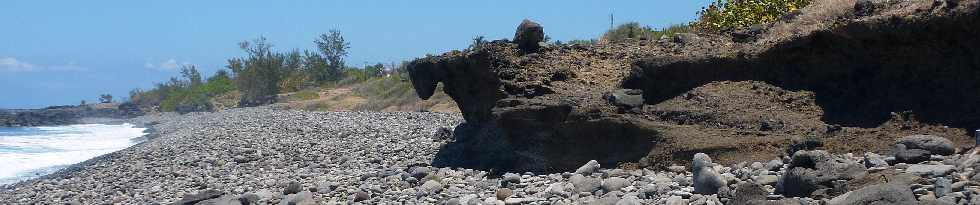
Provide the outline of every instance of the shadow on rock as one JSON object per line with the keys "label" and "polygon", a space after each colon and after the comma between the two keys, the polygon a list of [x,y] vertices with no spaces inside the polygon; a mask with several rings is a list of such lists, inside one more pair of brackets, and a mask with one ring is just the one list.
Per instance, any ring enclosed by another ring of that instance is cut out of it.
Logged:
{"label": "shadow on rock", "polygon": [[519,120],[511,118],[501,118],[510,123],[464,123],[457,126],[454,131],[454,140],[440,148],[432,163],[435,167],[459,167],[483,170],[487,170],[495,174],[506,172],[519,172],[552,173],[574,170],[590,160],[596,160],[602,164],[617,165],[624,163],[636,162],[647,156],[660,139],[658,132],[642,123],[627,120],[610,118],[582,121],[566,122],[544,125],[549,129],[541,129],[541,124],[523,123]]}
{"label": "shadow on rock", "polygon": [[856,22],[831,30],[816,32],[808,36],[780,43],[759,54],[690,59],[666,57],[655,57],[637,62],[631,76],[624,84],[625,88],[642,89],[647,104],[657,104],[697,87],[716,81],[761,81],[787,89],[813,91],[816,95],[816,102],[825,112],[822,120],[829,123],[855,127],[876,127],[889,119],[891,112],[910,111],[926,123],[940,123],[962,128],[980,128],[980,97],[977,92],[980,87],[980,54],[977,50],[979,29],[965,25],[977,25],[977,14],[965,16],[953,16],[920,21]]}

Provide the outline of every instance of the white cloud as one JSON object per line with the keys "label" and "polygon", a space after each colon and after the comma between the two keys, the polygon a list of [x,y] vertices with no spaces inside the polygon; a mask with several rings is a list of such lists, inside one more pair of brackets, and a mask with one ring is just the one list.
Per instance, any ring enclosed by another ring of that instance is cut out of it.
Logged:
{"label": "white cloud", "polygon": [[177,60],[173,59],[169,59],[165,61],[155,64],[150,62],[146,62],[144,65],[145,68],[153,69],[166,70],[176,70],[180,68],[181,66],[186,65],[192,65],[191,63],[187,62],[178,62]]}
{"label": "white cloud", "polygon": [[88,69],[77,65],[73,62],[65,65],[55,65],[49,66],[35,65],[27,62],[21,61],[15,58],[11,57],[0,57],[0,71],[15,72],[45,71],[84,71]]}
{"label": "white cloud", "polygon": [[10,71],[14,72],[21,71],[32,71],[36,69],[36,68],[37,67],[32,64],[24,62],[22,62],[14,58],[10,57],[2,57],[4,58],[0,58],[0,71]]}
{"label": "white cloud", "polygon": [[160,64],[160,68],[163,69],[174,70],[178,68],[179,66],[179,65],[175,59],[170,59]]}

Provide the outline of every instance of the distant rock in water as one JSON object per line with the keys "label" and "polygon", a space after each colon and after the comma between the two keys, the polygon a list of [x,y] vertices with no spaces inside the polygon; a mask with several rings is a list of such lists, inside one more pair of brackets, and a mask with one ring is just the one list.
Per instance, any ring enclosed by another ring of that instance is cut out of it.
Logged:
{"label": "distant rock in water", "polygon": [[54,106],[38,109],[4,110],[0,112],[0,127],[19,127],[46,126],[76,124],[81,123],[80,119],[87,118],[130,118],[143,115],[144,114],[139,108],[132,104],[128,103],[116,104],[87,105],[73,106]]}

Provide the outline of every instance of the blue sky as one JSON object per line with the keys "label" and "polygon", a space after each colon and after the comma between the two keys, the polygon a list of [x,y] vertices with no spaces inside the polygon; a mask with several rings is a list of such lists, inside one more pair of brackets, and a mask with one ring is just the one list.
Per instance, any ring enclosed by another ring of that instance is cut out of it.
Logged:
{"label": "blue sky", "polygon": [[516,26],[524,18],[535,20],[544,26],[546,34],[557,40],[598,38],[609,26],[609,15],[613,14],[617,23],[636,21],[654,28],[694,20],[697,10],[710,0],[680,1],[672,0],[600,1],[575,0],[553,1],[506,0],[478,1],[443,0],[437,1],[380,1],[368,0],[346,1],[256,1],[252,0],[226,1],[140,1],[120,0],[88,1],[4,0],[0,6],[0,74],[0,108],[29,108],[78,103],[83,99],[93,103],[99,94],[109,93],[120,98],[133,88],[147,88],[178,74],[176,68],[182,64],[196,64],[207,75],[224,66],[228,58],[244,55],[237,47],[237,42],[264,36],[272,42],[277,50],[312,49],[313,38],[332,29],[340,30],[352,45],[346,62],[353,66],[377,63],[390,63],[466,47],[474,36],[484,35],[489,39],[512,38]]}

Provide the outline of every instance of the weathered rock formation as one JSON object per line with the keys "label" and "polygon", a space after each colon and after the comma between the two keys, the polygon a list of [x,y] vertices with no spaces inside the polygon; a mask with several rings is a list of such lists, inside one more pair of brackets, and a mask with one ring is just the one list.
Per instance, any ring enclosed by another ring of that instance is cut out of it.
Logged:
{"label": "weathered rock formation", "polygon": [[99,107],[91,105],[75,106],[54,106],[41,109],[7,110],[0,110],[0,127],[42,126],[74,124],[81,123],[82,118],[129,118],[143,115],[143,112],[132,104],[125,103],[107,107]]}
{"label": "weathered rock formation", "polygon": [[901,137],[918,134],[930,134],[946,138],[960,147],[970,141],[967,128],[980,127],[980,61],[978,24],[977,1],[958,1],[954,5],[941,1],[875,1],[859,3],[855,1],[815,1],[812,5],[778,22],[731,35],[681,34],[655,41],[639,40],[605,44],[544,46],[527,53],[527,42],[494,41],[474,50],[455,51],[414,61],[408,69],[417,92],[421,98],[431,97],[438,83],[443,83],[445,92],[457,102],[467,122],[454,130],[455,141],[442,149],[434,164],[506,170],[569,171],[593,158],[604,164],[659,166],[688,163],[695,153],[707,153],[721,163],[745,160],[768,160],[780,156],[795,141],[805,138],[817,139],[831,152],[880,152],[892,149],[891,143]]}

